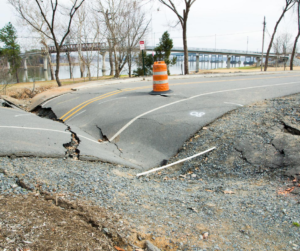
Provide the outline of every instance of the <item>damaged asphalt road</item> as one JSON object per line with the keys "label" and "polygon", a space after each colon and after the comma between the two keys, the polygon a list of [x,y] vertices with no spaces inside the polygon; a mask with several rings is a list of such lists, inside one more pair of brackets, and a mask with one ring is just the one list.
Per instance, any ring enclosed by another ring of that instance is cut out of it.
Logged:
{"label": "damaged asphalt road", "polygon": [[[299,77],[297,73],[248,76],[222,77],[211,79],[198,78],[170,80],[170,88],[174,92],[167,96],[149,95],[152,88],[152,82],[121,83],[84,89],[54,97],[49,100],[43,102],[32,111],[39,117],[29,113],[18,115],[13,109],[5,108],[0,109],[1,113],[0,125],[4,130],[0,131],[5,140],[2,143],[0,151],[2,156],[13,155],[21,156],[70,157],[75,159],[108,162],[145,170],[165,163],[178,152],[184,142],[197,132],[200,128],[210,123],[224,114],[241,106],[257,101],[300,92]],[[7,149],[6,144],[11,145]]]}
{"label": "damaged asphalt road", "polygon": [[[285,74],[281,73],[262,76],[250,76],[222,77],[211,79],[198,78],[179,80],[170,80],[170,88],[174,92],[167,96],[149,95],[152,88],[152,82],[122,83],[79,90],[60,96],[41,104],[42,109],[51,109],[56,116],[78,134],[84,132],[96,142],[100,141],[101,148],[108,152],[112,150],[122,159],[144,170],[161,165],[177,153],[183,143],[200,128],[226,113],[237,108],[250,103],[268,98],[272,98],[300,92],[300,87],[297,73]],[[97,153],[88,152],[90,160]],[[104,158],[97,151],[99,159]],[[85,147],[80,151],[86,151]],[[124,163],[117,161],[113,163]]]}
{"label": "damaged asphalt road", "polygon": [[71,158],[75,159],[101,161],[113,163],[121,163],[130,167],[137,168],[138,167],[119,157],[120,152],[114,144],[102,145],[90,136],[76,127],[72,128],[58,121],[55,121],[55,114],[51,112],[51,109],[36,112],[38,116],[36,114],[27,112],[9,107],[0,107],[0,156],[14,156],[18,157],[25,156],[30,156],[54,158]]}
{"label": "damaged asphalt road", "polygon": [[1,137],[0,146],[0,156],[28,156],[49,157],[53,157],[57,158],[66,156],[66,148],[62,145],[69,143],[71,140],[71,133],[64,124],[58,123],[54,121],[43,119],[33,114],[17,109],[0,107],[1,118],[0,119],[0,139]]}

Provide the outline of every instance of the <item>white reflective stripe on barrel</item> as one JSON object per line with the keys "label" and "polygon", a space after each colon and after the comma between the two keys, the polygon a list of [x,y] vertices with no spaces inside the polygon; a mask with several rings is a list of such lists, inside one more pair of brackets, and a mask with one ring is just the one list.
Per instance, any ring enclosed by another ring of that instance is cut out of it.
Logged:
{"label": "white reflective stripe on barrel", "polygon": [[163,71],[161,72],[153,72],[153,75],[167,75],[167,71]]}
{"label": "white reflective stripe on barrel", "polygon": [[153,81],[153,84],[167,84],[168,82],[168,80],[164,80],[160,81]]}

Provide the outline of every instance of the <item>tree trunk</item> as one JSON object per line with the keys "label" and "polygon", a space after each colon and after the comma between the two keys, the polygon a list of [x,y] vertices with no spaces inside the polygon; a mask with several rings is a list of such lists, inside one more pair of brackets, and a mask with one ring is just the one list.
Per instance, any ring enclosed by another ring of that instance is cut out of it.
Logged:
{"label": "tree trunk", "polygon": [[[16,79],[18,84],[19,83],[18,68],[15,67],[15,59],[14,58],[12,64],[13,65],[13,69],[15,69],[17,71],[15,73],[16,74]],[[16,69],[15,68],[16,68]]]}
{"label": "tree trunk", "polygon": [[80,74],[81,78],[84,78],[84,67],[82,63],[80,65]]}
{"label": "tree trunk", "polygon": [[113,51],[109,50],[109,55],[110,69],[110,76],[114,76],[114,65],[112,57],[112,52]]}
{"label": "tree trunk", "polygon": [[16,70],[16,75],[17,83],[21,82],[19,81],[18,70]]}
{"label": "tree trunk", "polygon": [[88,73],[89,81],[93,80],[92,79],[91,76],[90,65],[87,65]]}
{"label": "tree trunk", "polygon": [[298,40],[300,36],[300,2],[298,2],[298,33],[295,39],[295,40],[292,53],[290,63],[290,69],[292,72],[293,68],[293,63],[295,55],[297,44]]}
{"label": "tree trunk", "polygon": [[70,79],[74,78],[73,77],[72,69],[72,65],[69,51],[67,54],[67,55],[69,66]]}
{"label": "tree trunk", "polygon": [[54,74],[53,66],[51,60],[51,56],[49,52],[49,48],[45,40],[44,39],[43,37],[41,43],[45,46],[46,54],[47,52],[48,61],[50,69],[51,80],[54,80],[55,79]]}
{"label": "tree trunk", "polygon": [[99,63],[100,57],[100,53],[101,52],[97,51],[97,81],[99,77]]}
{"label": "tree trunk", "polygon": [[182,29],[183,27],[183,38],[184,54],[184,73],[185,75],[189,74],[188,57],[187,39],[186,37],[187,31],[187,26],[186,28],[187,21],[184,15],[184,23]]}
{"label": "tree trunk", "polygon": [[131,57],[131,52],[128,57],[128,64],[129,74],[129,78],[133,77],[132,76],[131,73],[132,64]]}
{"label": "tree trunk", "polygon": [[49,53],[47,53],[49,65],[50,66],[50,70],[51,80],[54,80],[55,79],[54,74],[53,66],[51,61],[51,57]]}
{"label": "tree trunk", "polygon": [[61,84],[61,82],[59,78],[59,74],[60,60],[59,61],[60,57],[60,48],[57,47],[56,49],[57,49],[56,65],[56,68],[55,73],[56,81],[59,87],[63,86]]}
{"label": "tree trunk", "polygon": [[115,76],[113,77],[118,78],[120,77],[119,65],[118,62],[117,54],[116,45],[114,45],[114,54],[115,68]]}
{"label": "tree trunk", "polygon": [[81,44],[79,44],[78,55],[79,64],[80,68],[80,77],[83,78],[84,78],[84,72],[85,68],[84,70],[85,67],[82,59],[81,48]]}
{"label": "tree trunk", "polygon": [[276,24],[270,41],[266,56],[265,61],[264,71],[267,71],[268,65],[269,56],[273,43],[274,38],[279,24],[284,16],[287,10],[287,6],[283,11],[279,19]]}
{"label": "tree trunk", "polygon": [[291,57],[290,66],[290,70],[293,70],[293,63],[295,55],[297,44],[298,40],[300,36],[300,29],[295,39],[294,45]]}

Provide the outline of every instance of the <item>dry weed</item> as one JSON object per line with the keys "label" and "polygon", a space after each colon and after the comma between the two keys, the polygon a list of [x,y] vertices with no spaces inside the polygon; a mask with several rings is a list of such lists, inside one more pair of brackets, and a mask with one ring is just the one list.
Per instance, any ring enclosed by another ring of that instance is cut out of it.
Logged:
{"label": "dry weed", "polygon": [[46,86],[42,86],[34,88],[34,90],[27,88],[18,88],[8,89],[5,94],[13,98],[18,99],[30,99],[34,97],[34,96],[47,90],[52,88],[54,88],[50,85]]}

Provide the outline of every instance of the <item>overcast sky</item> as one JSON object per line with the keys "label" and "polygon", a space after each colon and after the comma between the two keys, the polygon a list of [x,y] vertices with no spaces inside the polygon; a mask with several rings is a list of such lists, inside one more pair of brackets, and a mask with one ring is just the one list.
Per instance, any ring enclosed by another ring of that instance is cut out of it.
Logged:
{"label": "overcast sky", "polygon": [[[267,44],[270,38],[269,34],[272,33],[276,22],[281,13],[285,0],[216,0],[212,1],[198,0],[192,6],[188,21],[188,47],[211,48],[224,49],[247,50],[247,39],[248,41],[248,51],[260,51],[262,43],[262,25],[264,16],[266,16],[267,28],[265,50],[267,49]],[[154,1],[147,7],[147,11],[152,18],[151,28],[149,34],[146,39],[146,44],[152,45],[157,43],[163,32],[167,30],[170,32],[174,45],[182,47],[182,31],[180,25],[176,28],[170,28],[170,24],[174,24],[177,19],[174,13],[166,7]],[[0,29],[9,22],[13,23],[21,33],[22,28],[17,26],[17,22],[14,11],[6,0],[1,0],[0,19]],[[297,32],[297,24],[296,13],[290,11],[285,17],[279,27],[278,34],[283,33],[290,33],[293,39]],[[179,3],[184,0],[174,0],[178,5],[178,9],[182,10]]]}

